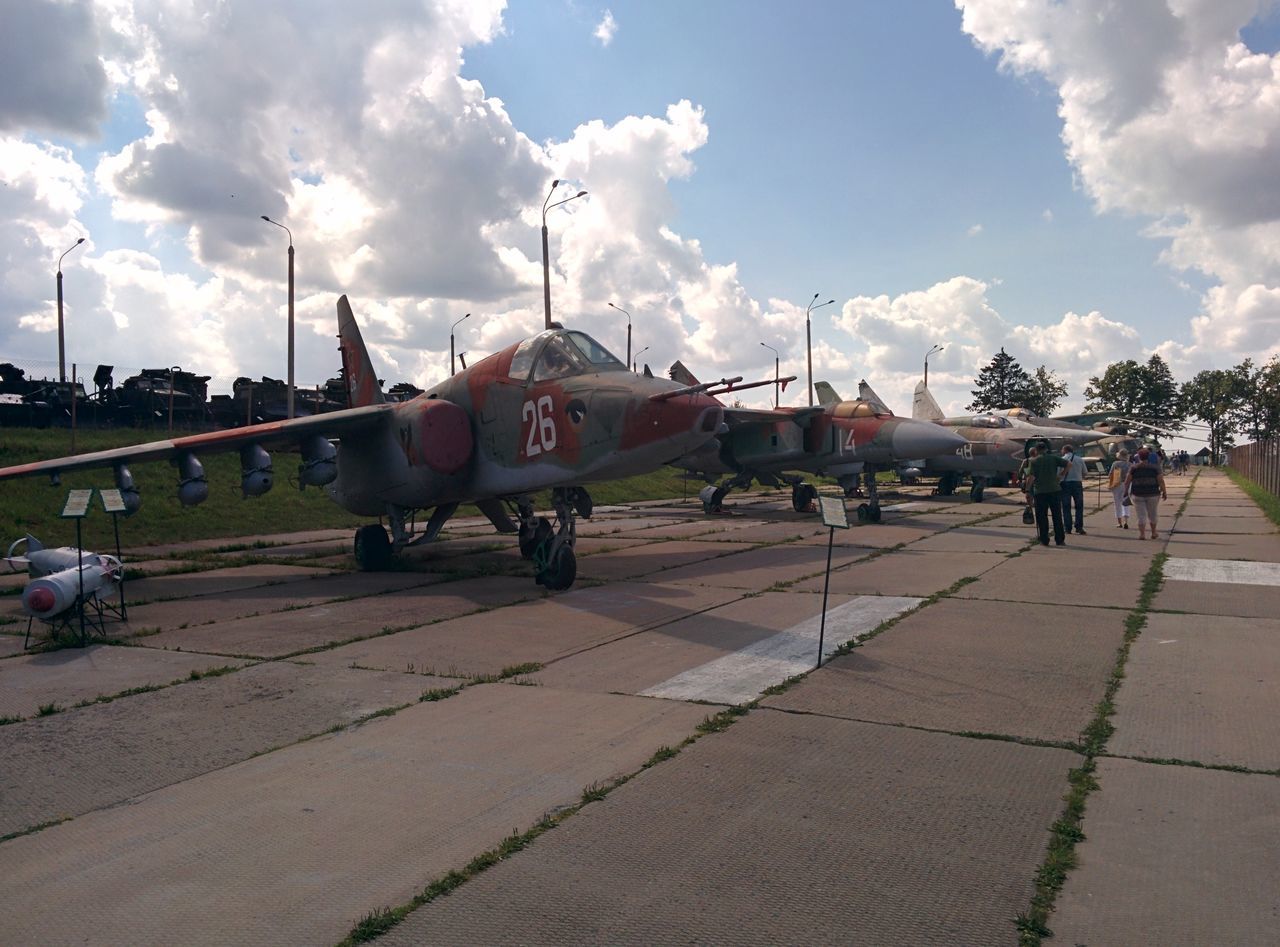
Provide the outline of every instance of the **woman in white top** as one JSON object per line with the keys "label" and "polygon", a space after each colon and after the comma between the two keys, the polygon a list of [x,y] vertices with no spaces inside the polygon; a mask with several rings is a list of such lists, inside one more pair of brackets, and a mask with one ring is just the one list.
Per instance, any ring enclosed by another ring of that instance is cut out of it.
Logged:
{"label": "woman in white top", "polygon": [[1109,474],[1109,485],[1113,498],[1118,528],[1128,528],[1128,522],[1130,506],[1124,505],[1125,485],[1129,470],[1129,455],[1127,450],[1121,449],[1117,454],[1117,458],[1111,466]]}

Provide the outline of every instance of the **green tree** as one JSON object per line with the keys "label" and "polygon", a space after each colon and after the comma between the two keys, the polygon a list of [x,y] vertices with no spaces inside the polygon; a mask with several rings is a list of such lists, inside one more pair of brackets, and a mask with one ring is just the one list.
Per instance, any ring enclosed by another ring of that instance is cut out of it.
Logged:
{"label": "green tree", "polygon": [[1083,393],[1087,400],[1086,411],[1113,409],[1118,416],[1136,419],[1165,429],[1178,430],[1182,428],[1183,409],[1181,405],[1178,386],[1167,363],[1157,354],[1153,354],[1144,365],[1130,359],[1110,364],[1101,377],[1091,377]]}
{"label": "green tree", "polygon": [[1225,370],[1202,370],[1190,381],[1183,384],[1180,399],[1188,416],[1202,420],[1209,428],[1209,446],[1215,462],[1232,442],[1233,425],[1247,397],[1246,385],[1238,369]]}
{"label": "green tree", "polygon": [[1031,378],[1031,396],[1022,404],[1036,416],[1047,417],[1051,415],[1068,393],[1067,385],[1054,373],[1041,364]]}
{"label": "green tree", "polygon": [[1251,359],[1247,359],[1232,370],[1240,377],[1243,395],[1243,401],[1234,418],[1234,427],[1253,441],[1259,441],[1280,435],[1280,356],[1275,356],[1264,366],[1255,366]]}
{"label": "green tree", "polygon": [[982,368],[975,382],[976,387],[971,392],[975,399],[968,405],[968,410],[983,411],[1023,406],[1036,397],[1032,379],[1016,360],[1002,349],[986,367]]}

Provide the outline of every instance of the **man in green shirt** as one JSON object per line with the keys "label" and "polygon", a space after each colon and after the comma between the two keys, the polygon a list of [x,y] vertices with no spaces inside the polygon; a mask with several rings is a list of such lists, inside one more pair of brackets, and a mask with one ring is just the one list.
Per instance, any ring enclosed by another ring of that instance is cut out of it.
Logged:
{"label": "man in green shirt", "polygon": [[1046,441],[1041,443],[1038,454],[1028,462],[1028,477],[1032,483],[1036,522],[1040,544],[1048,547],[1049,525],[1049,516],[1052,515],[1055,544],[1059,546],[1065,545],[1061,497],[1060,471],[1068,467],[1069,463],[1060,454],[1052,452]]}

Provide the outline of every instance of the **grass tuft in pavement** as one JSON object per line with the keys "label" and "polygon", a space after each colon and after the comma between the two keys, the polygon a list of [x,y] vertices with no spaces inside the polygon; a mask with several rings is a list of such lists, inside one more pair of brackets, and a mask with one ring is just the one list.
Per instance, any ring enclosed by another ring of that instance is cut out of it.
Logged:
{"label": "grass tuft in pavement", "polygon": [[1035,891],[1028,911],[1015,919],[1021,947],[1040,947],[1044,939],[1053,936],[1047,922],[1067,874],[1077,864],[1076,845],[1084,840],[1083,821],[1087,797],[1099,787],[1095,777],[1097,757],[1103,754],[1107,742],[1114,731],[1111,719],[1115,711],[1114,699],[1124,679],[1124,670],[1132,645],[1145,627],[1150,606],[1163,582],[1163,566],[1168,557],[1164,552],[1155,556],[1141,583],[1138,601],[1125,620],[1125,634],[1116,656],[1104,695],[1095,708],[1094,716],[1081,734],[1081,752],[1086,756],[1081,766],[1069,772],[1063,812],[1050,829],[1050,839],[1045,859],[1035,877]]}

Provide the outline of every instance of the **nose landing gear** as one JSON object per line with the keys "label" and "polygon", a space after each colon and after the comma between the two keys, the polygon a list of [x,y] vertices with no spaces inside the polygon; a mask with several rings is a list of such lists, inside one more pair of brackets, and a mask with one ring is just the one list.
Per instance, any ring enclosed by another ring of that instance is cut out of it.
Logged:
{"label": "nose landing gear", "polygon": [[574,551],[576,540],[575,515],[591,516],[592,501],[586,490],[579,487],[553,489],[552,497],[556,520],[554,528],[548,518],[535,516],[531,503],[523,497],[516,505],[520,514],[519,544],[522,557],[532,561],[535,569],[535,582],[552,591],[562,591],[571,587],[576,578],[576,555]]}

